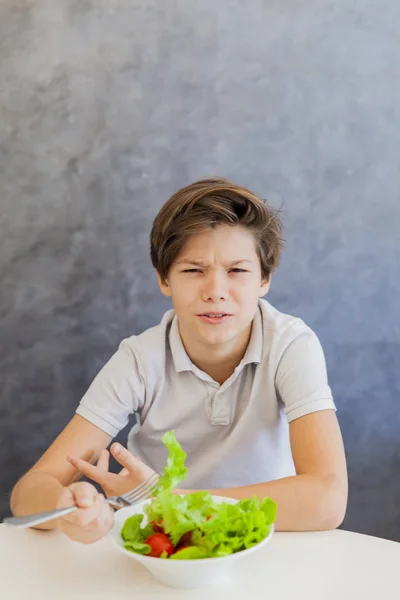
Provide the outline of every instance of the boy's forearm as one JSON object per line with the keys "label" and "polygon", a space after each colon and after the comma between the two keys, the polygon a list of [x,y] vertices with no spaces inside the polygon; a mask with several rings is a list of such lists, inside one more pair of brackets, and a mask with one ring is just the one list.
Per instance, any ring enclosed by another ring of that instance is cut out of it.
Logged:
{"label": "boy's forearm", "polygon": [[[12,492],[10,504],[12,513],[16,516],[20,516],[28,514],[49,511],[55,509],[63,487],[61,483],[56,478],[49,474],[37,471],[33,472],[29,472],[19,480]],[[38,529],[53,529],[57,527],[57,521],[51,521],[37,526]]]}
{"label": "boy's forearm", "polygon": [[209,490],[211,494],[239,499],[250,498],[256,495],[260,498],[267,496],[276,501],[278,505],[277,519],[275,525],[277,531],[306,531],[335,529],[340,525],[344,517],[347,501],[347,486],[339,482],[334,478],[325,481],[322,477],[305,474],[285,478],[263,483],[240,487]]}

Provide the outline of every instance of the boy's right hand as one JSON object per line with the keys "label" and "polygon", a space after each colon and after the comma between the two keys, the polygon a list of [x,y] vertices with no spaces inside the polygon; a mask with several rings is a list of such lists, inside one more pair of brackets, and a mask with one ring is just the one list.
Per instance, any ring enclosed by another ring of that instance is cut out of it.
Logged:
{"label": "boy's right hand", "polygon": [[95,487],[91,484],[86,482],[78,482],[70,485],[62,490],[56,508],[59,509],[75,505],[78,506],[78,510],[60,518],[58,522],[58,528],[62,531],[72,540],[87,544],[95,542],[105,536],[112,527],[114,522],[114,512],[110,505],[105,503],[105,497],[97,491]]}

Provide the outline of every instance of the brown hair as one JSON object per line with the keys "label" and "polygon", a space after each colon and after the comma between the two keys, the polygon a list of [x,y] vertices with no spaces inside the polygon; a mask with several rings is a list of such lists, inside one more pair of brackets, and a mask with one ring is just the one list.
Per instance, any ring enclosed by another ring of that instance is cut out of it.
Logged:
{"label": "brown hair", "polygon": [[283,244],[281,223],[277,213],[248,189],[221,178],[198,181],[179,190],[163,205],[153,223],[150,238],[150,250],[152,263],[164,283],[174,261],[190,236],[222,224],[242,226],[253,233],[261,265],[262,277],[268,279],[273,270],[278,266],[281,248]]}

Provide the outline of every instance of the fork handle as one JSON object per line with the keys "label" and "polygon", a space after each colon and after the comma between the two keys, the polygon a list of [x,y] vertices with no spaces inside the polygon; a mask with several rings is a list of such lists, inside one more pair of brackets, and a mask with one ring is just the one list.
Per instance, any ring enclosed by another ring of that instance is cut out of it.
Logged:
{"label": "fork handle", "polygon": [[[22,516],[3,518],[3,524],[15,527],[22,529],[32,527],[69,514],[77,510],[78,506],[73,506],[64,508]],[[121,508],[117,501],[117,498],[113,497],[105,498],[104,502],[116,508]]]}
{"label": "fork handle", "polygon": [[3,520],[4,524],[12,526],[19,528],[27,528],[35,526],[44,523],[53,519],[61,517],[71,513],[77,510],[78,506],[73,506],[69,507],[55,510],[22,516],[12,517],[8,517]]}

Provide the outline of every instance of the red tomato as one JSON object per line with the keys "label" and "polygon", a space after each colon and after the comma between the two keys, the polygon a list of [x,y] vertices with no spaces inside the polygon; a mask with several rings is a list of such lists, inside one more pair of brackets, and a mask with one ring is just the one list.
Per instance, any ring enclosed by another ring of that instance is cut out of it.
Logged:
{"label": "red tomato", "polygon": [[152,521],[150,522],[154,529],[154,531],[160,533],[164,533],[162,520],[157,520],[159,521]]}
{"label": "red tomato", "polygon": [[145,543],[151,546],[152,550],[147,556],[160,557],[163,552],[166,552],[168,556],[173,553],[175,549],[170,540],[168,536],[163,533],[155,533],[148,537]]}

